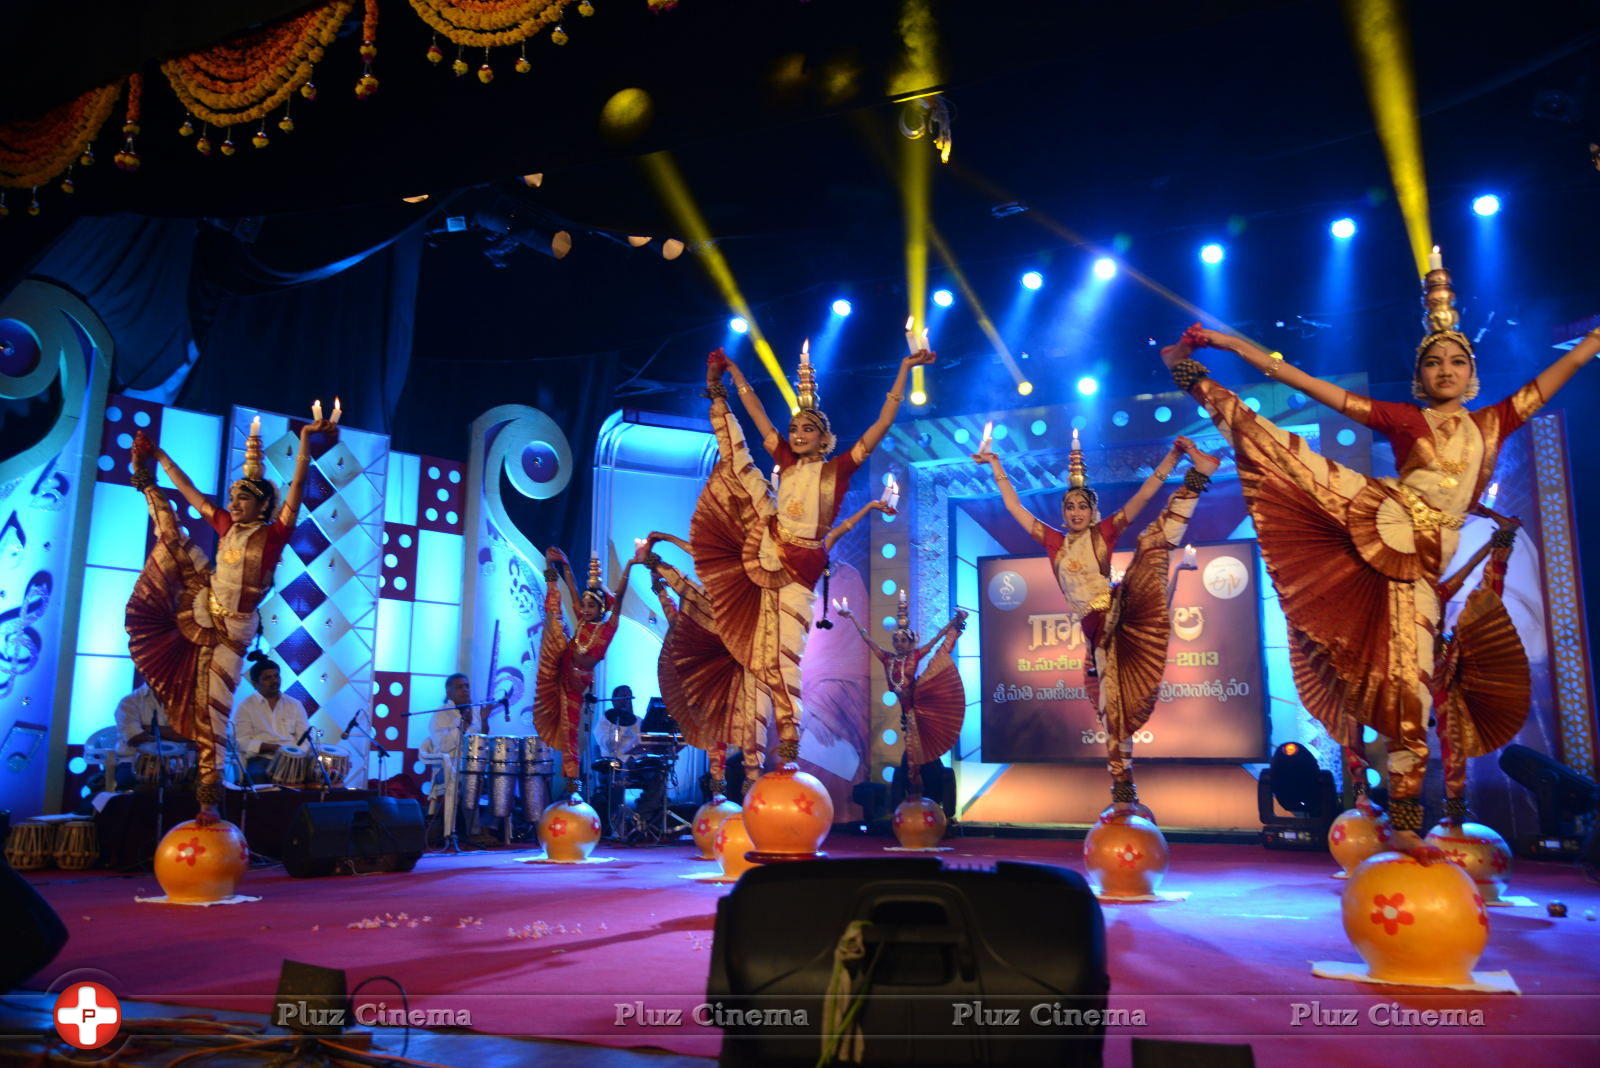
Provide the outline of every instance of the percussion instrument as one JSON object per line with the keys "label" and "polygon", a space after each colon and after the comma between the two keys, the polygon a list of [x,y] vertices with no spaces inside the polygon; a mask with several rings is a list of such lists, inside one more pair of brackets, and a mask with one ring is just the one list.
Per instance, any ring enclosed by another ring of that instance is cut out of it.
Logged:
{"label": "percussion instrument", "polygon": [[84,870],[94,866],[99,856],[99,849],[96,825],[92,820],[73,820],[60,825],[55,835],[54,858],[58,867],[68,870]]}
{"label": "percussion instrument", "polygon": [[651,755],[675,756],[683,744],[683,738],[681,734],[670,732],[647,732],[640,735],[636,750]]}
{"label": "percussion instrument", "polygon": [[536,735],[521,738],[522,759],[521,796],[524,819],[536,823],[551,800],[551,777],[555,770],[555,754]]}
{"label": "percussion instrument", "polygon": [[268,768],[268,778],[276,785],[288,787],[298,787],[308,782],[313,772],[314,762],[312,755],[305,749],[295,746],[280,746],[272,755]]}
{"label": "percussion instrument", "polygon": [[349,755],[339,750],[324,749],[318,754],[322,767],[326,770],[328,778],[325,782],[320,772],[313,763],[310,770],[311,778],[306,785],[315,787],[330,786],[335,789],[342,788],[349,776],[352,762]]}
{"label": "percussion instrument", "polygon": [[491,736],[490,743],[489,783],[492,815],[496,819],[503,819],[511,815],[517,783],[523,772],[523,738],[511,736]]}
{"label": "percussion instrument", "polygon": [[182,743],[170,741],[152,741],[140,745],[134,761],[134,769],[138,785],[146,787],[158,786],[163,775],[168,785],[186,784],[194,778],[197,770],[194,752]]}
{"label": "percussion instrument", "polygon": [[462,738],[461,751],[461,776],[464,806],[468,812],[475,811],[484,783],[484,777],[489,768],[491,753],[491,736],[478,733],[469,733]]}
{"label": "percussion instrument", "polygon": [[5,846],[5,857],[12,867],[19,871],[39,870],[52,866],[54,827],[50,822],[39,820],[26,820],[11,827]]}

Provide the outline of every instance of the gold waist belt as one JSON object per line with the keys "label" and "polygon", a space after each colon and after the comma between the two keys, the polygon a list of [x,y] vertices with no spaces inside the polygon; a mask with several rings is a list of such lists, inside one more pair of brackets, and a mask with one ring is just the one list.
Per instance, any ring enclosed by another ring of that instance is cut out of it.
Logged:
{"label": "gold waist belt", "polygon": [[1095,597],[1089,604],[1089,608],[1090,612],[1100,611],[1101,612],[1108,611],[1111,605],[1111,593],[1107,591]]}
{"label": "gold waist belt", "polygon": [[1443,528],[1458,530],[1463,526],[1463,518],[1440,510],[1429,504],[1420,494],[1406,486],[1397,486],[1398,496],[1409,513],[1413,527],[1419,531],[1433,530]]}
{"label": "gold waist belt", "polygon": [[210,613],[214,619],[249,619],[254,612],[240,612],[227,609],[222,606],[216,598],[214,593],[208,592],[208,605]]}
{"label": "gold waist belt", "polygon": [[823,549],[823,539],[804,538],[787,532],[781,524],[775,522],[773,526],[776,538],[785,543],[808,549]]}

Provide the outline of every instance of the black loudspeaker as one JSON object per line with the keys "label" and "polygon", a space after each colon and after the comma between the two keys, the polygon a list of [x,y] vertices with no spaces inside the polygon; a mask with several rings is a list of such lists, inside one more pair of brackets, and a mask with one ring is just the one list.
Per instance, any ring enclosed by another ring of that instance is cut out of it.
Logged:
{"label": "black loudspeaker", "polygon": [[993,871],[948,869],[936,858],[814,860],[765,866],[749,870],[718,905],[704,1022],[723,1028],[723,1065],[814,1065],[828,1052],[827,993],[835,976],[836,946],[858,920],[863,953],[848,968],[852,995],[833,1004],[838,1012],[859,996],[854,1018],[861,1031],[860,1062],[878,1065],[1002,1063],[1099,1066],[1108,1016],[1105,929],[1100,907],[1082,875],[1057,867],[1000,861]]}
{"label": "black loudspeaker", "polygon": [[61,950],[68,938],[68,932],[58,915],[39,893],[0,855],[0,916],[4,917],[10,950],[0,957],[0,993],[7,993],[49,964]]}
{"label": "black loudspeaker", "polygon": [[344,865],[345,872],[410,871],[426,848],[423,811],[415,799],[374,798],[363,801],[305,803],[295,814],[283,847],[283,863],[289,874],[300,878],[332,875]]}

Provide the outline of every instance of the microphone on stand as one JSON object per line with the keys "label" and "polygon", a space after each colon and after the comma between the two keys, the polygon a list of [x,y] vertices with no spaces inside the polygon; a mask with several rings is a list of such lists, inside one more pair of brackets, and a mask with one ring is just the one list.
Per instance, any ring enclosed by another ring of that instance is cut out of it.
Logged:
{"label": "microphone on stand", "polygon": [[510,723],[511,717],[509,710],[509,691],[506,691],[500,700],[503,708],[506,722]]}
{"label": "microphone on stand", "polygon": [[361,715],[362,710],[358,709],[341,733],[341,740],[348,739],[355,727]]}
{"label": "microphone on stand", "polygon": [[297,747],[302,746],[315,728],[308,726],[294,745]]}

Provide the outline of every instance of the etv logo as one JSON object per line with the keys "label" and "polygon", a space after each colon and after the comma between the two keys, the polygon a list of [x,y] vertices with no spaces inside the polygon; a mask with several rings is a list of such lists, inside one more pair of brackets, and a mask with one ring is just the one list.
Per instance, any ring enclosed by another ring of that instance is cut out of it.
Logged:
{"label": "etv logo", "polygon": [[96,1049],[109,1043],[119,1032],[121,1017],[119,999],[107,988],[95,982],[79,982],[70,986],[60,994],[55,1003],[53,1014],[56,1030],[63,1040],[80,1049]]}

